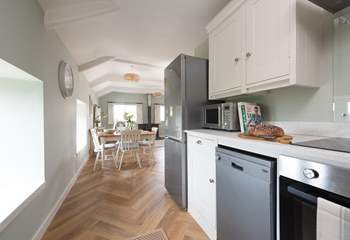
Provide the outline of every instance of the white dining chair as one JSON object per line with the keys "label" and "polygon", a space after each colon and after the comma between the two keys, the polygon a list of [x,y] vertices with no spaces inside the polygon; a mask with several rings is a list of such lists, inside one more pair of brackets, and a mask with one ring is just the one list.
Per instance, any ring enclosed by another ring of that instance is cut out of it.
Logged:
{"label": "white dining chair", "polygon": [[149,159],[153,161],[154,157],[154,149],[153,149],[155,142],[158,130],[158,128],[156,127],[152,127],[152,134],[147,137],[147,139],[142,139],[144,140],[140,141],[140,146],[144,154],[147,152],[148,152]]}
{"label": "white dining chair", "polygon": [[[113,143],[109,144],[100,144],[99,138],[95,128],[91,129],[90,130],[90,131],[94,146],[94,151],[96,154],[96,156],[94,166],[94,172],[96,169],[97,165],[100,160],[101,162],[101,166],[103,169],[104,165],[104,160],[108,157],[112,157],[115,162],[115,148],[116,144]],[[112,152],[110,155],[106,155],[105,152],[106,150],[110,150]]]}
{"label": "white dining chair", "polygon": [[[121,170],[122,165],[125,153],[131,153],[136,159],[140,168],[142,168],[141,160],[139,154],[139,144],[141,137],[141,131],[139,130],[124,130],[126,131],[121,132],[121,136],[116,148],[117,148],[115,161],[115,165],[117,169]],[[121,153],[120,161],[119,159],[119,153]]]}

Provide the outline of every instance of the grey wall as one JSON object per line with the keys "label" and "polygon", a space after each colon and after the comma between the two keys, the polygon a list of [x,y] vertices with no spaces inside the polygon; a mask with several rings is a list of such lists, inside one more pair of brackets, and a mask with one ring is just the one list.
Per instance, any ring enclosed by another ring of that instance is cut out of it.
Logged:
{"label": "grey wall", "polygon": [[[336,25],[335,23],[335,33],[334,31],[335,39],[335,54],[334,58],[335,64],[334,63],[335,83],[335,96],[350,96],[350,70],[349,66],[350,58],[350,23],[343,23],[340,19]],[[350,12],[349,14],[350,9],[348,9],[346,14],[342,16],[350,22]]]}
{"label": "grey wall", "polygon": [[262,107],[264,120],[269,121],[295,121],[318,122],[326,122],[333,121],[332,103],[333,99],[332,89],[332,83],[329,82],[317,89],[298,87],[283,88],[271,91],[258,96],[246,96],[230,98],[230,100],[253,102],[259,103]]}
{"label": "grey wall", "polygon": [[[251,96],[243,96],[230,98],[230,100],[243,101],[249,101],[258,103],[262,105],[264,118],[267,121],[310,121],[315,122],[333,121],[333,113],[332,109],[333,97],[333,83],[331,75],[329,78],[325,78],[322,80],[320,88],[311,88],[293,87],[274,90]],[[208,41],[203,41],[195,50],[196,56],[205,57],[208,53],[209,45]]]}
{"label": "grey wall", "polygon": [[207,39],[204,41],[195,48],[194,53],[196,57],[207,58],[209,58],[209,39]]}
{"label": "grey wall", "polygon": [[[88,104],[91,92],[87,82],[78,74],[76,64],[62,43],[53,31],[47,31],[43,25],[43,13],[36,0],[2,0],[0,8],[0,57],[24,70],[40,79],[44,82],[45,159],[46,187],[15,219],[0,235],[0,240],[27,240],[31,239],[48,214],[87,155],[87,148],[75,159],[76,105],[76,97]],[[65,100],[61,97],[57,80],[58,63],[62,58],[73,66],[76,79],[76,89],[72,98]]]}
{"label": "grey wall", "polygon": [[[140,94],[124,93],[114,92],[103,96],[99,98],[99,104],[101,107],[101,111],[106,114],[108,114],[108,103],[110,102],[121,103],[142,103],[143,105],[143,119],[144,123],[148,123],[147,118],[148,120],[148,98],[146,94]],[[154,113],[153,104],[160,103],[158,104],[163,104],[164,102],[164,98],[162,97],[152,97],[152,122],[154,118]],[[103,126],[109,128],[113,126],[109,125],[108,124],[108,118],[105,118],[101,121]]]}

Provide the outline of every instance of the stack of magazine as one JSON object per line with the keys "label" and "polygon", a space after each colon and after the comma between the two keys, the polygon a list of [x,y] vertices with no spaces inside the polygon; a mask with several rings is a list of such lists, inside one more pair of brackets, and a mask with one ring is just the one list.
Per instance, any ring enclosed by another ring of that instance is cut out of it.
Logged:
{"label": "stack of magazine", "polygon": [[257,125],[262,123],[262,116],[260,106],[255,103],[239,102],[238,103],[238,107],[239,117],[240,123],[241,133],[245,134],[249,134],[248,133],[249,128],[255,127]]}

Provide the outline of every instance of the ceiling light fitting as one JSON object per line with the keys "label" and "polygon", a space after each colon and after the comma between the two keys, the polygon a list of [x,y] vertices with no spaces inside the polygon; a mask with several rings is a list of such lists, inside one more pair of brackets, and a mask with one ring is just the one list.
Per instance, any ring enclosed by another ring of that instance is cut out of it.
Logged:
{"label": "ceiling light fitting", "polygon": [[152,94],[154,98],[155,97],[159,97],[162,96],[162,93],[160,92],[156,92]]}
{"label": "ceiling light fitting", "polygon": [[127,73],[124,75],[124,79],[131,82],[138,82],[140,80],[140,76],[138,74],[134,73]]}

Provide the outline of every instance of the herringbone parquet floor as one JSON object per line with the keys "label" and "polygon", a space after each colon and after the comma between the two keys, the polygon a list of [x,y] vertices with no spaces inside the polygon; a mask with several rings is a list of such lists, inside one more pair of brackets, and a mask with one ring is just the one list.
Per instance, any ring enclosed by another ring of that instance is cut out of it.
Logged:
{"label": "herringbone parquet floor", "polygon": [[105,169],[93,172],[93,157],[89,160],[80,175],[76,183],[67,197],[44,236],[42,240],[123,240],[160,228],[164,230],[168,236],[169,240],[207,240],[208,238],[189,214],[179,209],[169,195],[164,187],[164,164],[163,159],[164,151],[163,147],[157,147],[154,151],[155,159],[152,163],[145,154],[142,157],[145,167],[140,170],[133,158],[126,158],[125,164],[120,172],[113,168],[112,162],[106,164]]}

